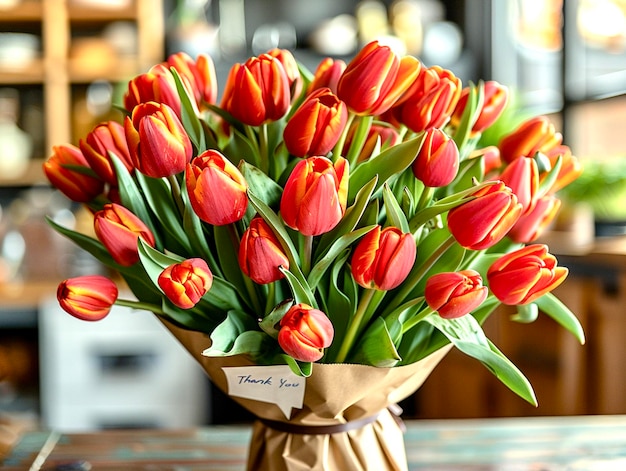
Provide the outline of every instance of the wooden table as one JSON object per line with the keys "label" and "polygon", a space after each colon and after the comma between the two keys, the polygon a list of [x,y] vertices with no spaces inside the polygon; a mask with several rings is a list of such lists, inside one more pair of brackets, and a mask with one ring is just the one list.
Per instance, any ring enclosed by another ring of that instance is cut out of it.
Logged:
{"label": "wooden table", "polygon": [[[626,469],[626,416],[573,416],[569,417],[407,421],[406,444],[410,470],[453,471],[554,471],[558,470],[619,471]],[[232,426],[216,426],[185,430],[134,430],[71,434],[48,432],[31,432],[24,435],[4,462],[2,469],[6,471],[29,470],[64,471],[79,471],[81,462],[90,464],[93,471],[215,471],[245,470],[246,451],[251,431],[248,425]]]}

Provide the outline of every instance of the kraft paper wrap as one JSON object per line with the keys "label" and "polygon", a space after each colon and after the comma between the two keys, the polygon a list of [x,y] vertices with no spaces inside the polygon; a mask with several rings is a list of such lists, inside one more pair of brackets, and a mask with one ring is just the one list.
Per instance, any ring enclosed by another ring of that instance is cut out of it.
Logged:
{"label": "kraft paper wrap", "polygon": [[[293,409],[289,422],[278,407],[273,404],[230,396],[260,419],[306,426],[327,426],[347,423],[355,420],[377,417],[374,421],[360,428],[332,434],[313,434],[289,433],[269,427],[261,421],[255,421],[248,457],[248,470],[294,471],[299,470],[388,470],[407,471],[407,466],[402,429],[399,421],[389,409],[418,389],[449,350],[449,345],[414,364],[392,368],[379,368],[370,366],[349,364],[314,364],[311,376],[307,378],[303,409]],[[211,344],[208,336],[199,332],[183,330],[163,320],[165,325],[187,350],[201,365],[217,387],[228,394],[227,381],[221,367],[256,365],[247,356],[217,357],[206,357],[201,354]]]}

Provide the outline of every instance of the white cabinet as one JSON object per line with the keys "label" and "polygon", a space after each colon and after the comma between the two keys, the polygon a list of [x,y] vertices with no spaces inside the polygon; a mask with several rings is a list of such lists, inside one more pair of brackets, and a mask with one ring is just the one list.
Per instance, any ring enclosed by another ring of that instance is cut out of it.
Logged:
{"label": "white cabinet", "polygon": [[109,428],[181,428],[208,423],[209,395],[208,379],[200,367],[152,313],[115,306],[105,319],[95,322],[81,321],[64,312],[58,305],[55,298],[44,301],[39,311],[40,347],[40,392],[42,423],[45,427],[66,431],[94,430]]}

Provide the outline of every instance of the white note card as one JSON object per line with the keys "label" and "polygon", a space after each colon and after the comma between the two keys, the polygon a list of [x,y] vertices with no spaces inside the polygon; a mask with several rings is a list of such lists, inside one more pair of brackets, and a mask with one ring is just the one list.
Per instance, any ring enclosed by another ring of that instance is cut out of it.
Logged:
{"label": "white note card", "polygon": [[292,408],[302,409],[305,390],[306,378],[294,374],[288,365],[273,365],[267,366],[223,367],[228,383],[228,395],[276,404],[289,420]]}

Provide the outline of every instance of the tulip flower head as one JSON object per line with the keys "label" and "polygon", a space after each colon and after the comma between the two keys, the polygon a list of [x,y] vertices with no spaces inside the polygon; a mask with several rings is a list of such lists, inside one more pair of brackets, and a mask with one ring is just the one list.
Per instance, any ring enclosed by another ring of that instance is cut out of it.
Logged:
{"label": "tulip flower head", "polygon": [[169,300],[175,305],[183,309],[189,309],[195,306],[211,287],[213,282],[213,276],[206,262],[200,258],[192,258],[171,265],[164,269],[158,278],[158,284]]}
{"label": "tulip flower head", "polygon": [[57,299],[61,307],[69,314],[79,319],[87,321],[97,321],[102,319],[108,315],[118,296],[118,289],[114,282],[108,278],[98,275],[93,275],[89,276],[83,276],[67,279],[60,283],[57,289]]}
{"label": "tulip flower head", "polygon": [[290,88],[291,83],[284,66],[279,59],[269,54],[263,54],[257,57],[252,57],[242,64],[235,64],[231,69],[228,76],[221,103],[222,108],[242,123],[252,126],[258,126],[264,123],[278,120],[284,116],[289,108],[291,99]]}
{"label": "tulip flower head", "polygon": [[538,116],[529,119],[523,122],[514,130],[502,138],[498,144],[501,152],[502,159],[506,162],[511,162],[521,156],[528,157],[533,157],[538,151],[547,155],[552,150],[561,144],[562,139],[562,135],[556,132],[554,126],[546,116]]}
{"label": "tulip flower head", "polygon": [[213,225],[225,225],[240,220],[245,214],[247,206],[247,184],[243,176],[231,162],[218,151],[210,149],[193,159],[187,167],[186,176],[186,185],[193,209],[200,219]]}
{"label": "tulip flower head", "polygon": [[313,77],[307,89],[307,95],[320,88],[329,88],[333,93],[337,94],[337,87],[340,78],[347,66],[343,60],[337,60],[330,58],[324,58],[319,64],[316,69]]}
{"label": "tulip flower head", "polygon": [[290,356],[299,361],[314,362],[322,358],[324,354],[324,349],[332,344],[334,329],[330,320],[323,312],[303,303],[292,306],[280,321],[280,329],[278,335],[278,342],[281,348]]}
{"label": "tulip flower head", "polygon": [[337,96],[347,104],[350,111],[358,115],[377,115],[382,114],[395,104],[398,99],[408,90],[419,74],[421,65],[418,60],[410,56],[398,57],[389,46],[382,45],[377,41],[372,41],[361,49],[348,65],[339,80],[337,88]]}
{"label": "tulip flower head", "polygon": [[351,271],[356,283],[365,288],[373,288],[379,290],[390,290],[400,285],[407,277],[415,261],[417,251],[415,242],[411,234],[402,232],[397,228],[389,226],[383,229],[378,225],[362,238],[354,250],[352,258]]}
{"label": "tulip flower head", "polygon": [[315,155],[320,156],[328,154],[338,141],[346,125],[348,114],[345,104],[326,87],[313,92],[298,109],[290,119],[285,127],[283,135],[284,143],[291,154],[300,157]]}
{"label": "tulip flower head", "polygon": [[460,245],[471,250],[482,250],[493,246],[503,238],[518,220],[522,212],[522,206],[513,192],[501,182],[484,187],[473,194],[475,198],[450,210],[447,219],[447,224],[450,231]]}
{"label": "tulip flower head", "polygon": [[539,172],[537,164],[534,159],[525,157],[519,157],[512,162],[509,163],[497,178],[510,188],[516,196],[518,201],[522,206],[522,215],[532,210],[539,195]]}
{"label": "tulip flower head", "polygon": [[557,266],[557,259],[548,252],[547,246],[540,244],[532,244],[504,255],[494,262],[488,270],[487,275],[490,290],[502,303],[510,305],[521,305],[530,303],[559,286],[567,278],[568,268]]}
{"label": "tulip flower head", "polygon": [[459,167],[459,152],[456,143],[440,129],[432,128],[426,132],[425,139],[415,160],[412,165],[413,172],[416,177],[423,182],[425,186],[434,188],[446,186],[452,182],[457,175]]}
{"label": "tulip flower head", "polygon": [[154,102],[149,102],[138,105],[134,108],[131,116],[127,116],[125,122],[125,132],[134,167],[142,173],[150,177],[157,178],[172,176],[182,172],[192,156],[193,149],[191,141],[178,117],[168,105]]}
{"label": "tulip flower head", "polygon": [[[500,116],[504,110],[507,104],[509,95],[507,87],[495,81],[485,81],[483,87],[483,100],[481,108],[477,117],[472,127],[472,135],[480,134],[492,125]],[[462,90],[461,95],[451,119],[454,126],[458,126],[467,105],[470,89],[467,87]]]}
{"label": "tulip flower head", "polygon": [[195,60],[190,57],[186,52],[178,52],[169,56],[166,61],[167,65],[175,69],[179,74],[184,84],[190,92],[191,96],[195,99],[196,104],[200,107],[204,104],[215,104],[218,93],[218,82],[214,63],[211,57],[206,54],[198,54]]}
{"label": "tulip flower head", "polygon": [[346,209],[348,185],[348,161],[339,157],[334,164],[328,158],[316,156],[302,160],[295,166],[286,183],[280,204],[280,211],[284,221],[288,226],[307,236],[313,236],[325,233],[334,228],[342,218]]}
{"label": "tulip flower head", "polygon": [[154,236],[148,227],[135,215],[125,207],[115,203],[104,204],[104,208],[94,214],[94,230],[97,237],[106,248],[116,263],[125,266],[131,266],[138,262],[139,258],[138,247],[138,239],[141,238],[149,245],[154,247],[155,243]]}
{"label": "tulip flower head", "polygon": [[289,261],[282,248],[278,239],[273,232],[270,226],[262,218],[257,216],[252,219],[248,228],[242,236],[238,254],[238,258],[239,264],[244,274],[248,276],[255,282],[259,284],[267,284],[285,277],[279,268],[289,269]]}
{"label": "tulip flower head", "polygon": [[[89,174],[91,167],[78,147],[69,144],[65,145],[53,146],[52,154],[43,165],[43,171],[50,182],[60,191],[66,196],[73,201],[81,203],[89,202],[102,193],[104,189],[104,182],[100,179]],[[83,172],[72,167],[85,168]]]}
{"label": "tulip flower head", "polygon": [[473,270],[468,269],[457,272],[444,272],[433,275],[427,280],[424,293],[425,299],[430,308],[437,312],[442,318],[451,319],[461,317],[468,314],[481,305],[486,298],[488,293],[488,288],[482,284],[482,279],[479,273]]}
{"label": "tulip flower head", "polygon": [[124,107],[131,114],[135,107],[143,103],[154,102],[165,104],[173,110],[175,114],[180,117],[181,109],[181,102],[177,92],[176,84],[175,80],[166,63],[160,63],[151,67],[149,71],[143,74],[137,76],[129,81],[127,90],[123,97]]}
{"label": "tulip flower head", "polygon": [[115,121],[98,124],[84,139],[79,139],[79,146],[83,154],[89,165],[100,178],[113,186],[118,185],[116,174],[110,154],[114,154],[126,168],[130,173],[133,169],[132,161],[125,134],[124,127],[119,123]]}

